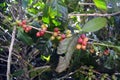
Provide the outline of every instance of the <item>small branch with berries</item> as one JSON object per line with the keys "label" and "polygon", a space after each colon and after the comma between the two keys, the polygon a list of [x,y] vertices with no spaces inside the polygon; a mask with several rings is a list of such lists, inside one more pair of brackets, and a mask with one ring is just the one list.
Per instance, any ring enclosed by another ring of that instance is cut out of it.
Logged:
{"label": "small branch with berries", "polygon": [[59,28],[55,27],[57,28],[54,28],[53,33],[52,31],[48,31],[47,28],[48,26],[46,24],[42,24],[41,27],[42,28],[37,28],[33,26],[27,25],[27,21],[26,20],[22,20],[20,23],[20,21],[16,21],[18,26],[21,26],[26,33],[27,33],[33,29],[38,30],[37,34],[36,32],[36,37],[40,37],[44,36],[45,33],[53,34],[52,35],[50,39],[52,40],[56,39],[60,40],[60,41],[64,39],[72,36],[71,31],[70,30],[66,30],[66,34],[60,32]]}

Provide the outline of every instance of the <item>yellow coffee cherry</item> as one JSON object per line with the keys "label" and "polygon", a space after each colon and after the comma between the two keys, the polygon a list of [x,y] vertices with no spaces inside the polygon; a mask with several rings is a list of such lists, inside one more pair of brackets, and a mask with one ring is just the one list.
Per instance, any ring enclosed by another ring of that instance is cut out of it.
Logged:
{"label": "yellow coffee cherry", "polygon": [[50,40],[54,40],[55,38],[56,37],[52,36],[51,35]]}
{"label": "yellow coffee cherry", "polygon": [[67,34],[66,37],[68,38],[72,36],[72,34]]}
{"label": "yellow coffee cherry", "polygon": [[71,34],[71,31],[70,30],[66,30],[66,34]]}
{"label": "yellow coffee cherry", "polygon": [[60,40],[62,39],[61,36],[57,36],[57,39]]}

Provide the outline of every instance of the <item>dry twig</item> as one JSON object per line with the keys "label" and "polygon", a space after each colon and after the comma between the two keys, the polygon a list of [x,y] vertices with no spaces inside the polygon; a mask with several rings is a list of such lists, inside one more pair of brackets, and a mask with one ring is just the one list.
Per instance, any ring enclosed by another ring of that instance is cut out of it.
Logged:
{"label": "dry twig", "polygon": [[7,66],[7,75],[6,73],[7,77],[7,80],[10,80],[10,70],[11,66],[10,68],[11,60],[12,52],[15,39],[16,30],[16,26],[15,25],[12,33],[11,45],[10,43],[10,45],[8,58],[7,63],[8,61]]}

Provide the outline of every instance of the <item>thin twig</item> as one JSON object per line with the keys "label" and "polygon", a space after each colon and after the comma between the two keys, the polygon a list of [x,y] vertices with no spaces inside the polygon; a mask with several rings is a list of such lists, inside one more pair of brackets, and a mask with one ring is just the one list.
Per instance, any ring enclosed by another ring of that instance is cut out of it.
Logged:
{"label": "thin twig", "polygon": [[7,62],[8,61],[2,58],[0,58],[0,62],[1,61]]}
{"label": "thin twig", "polygon": [[96,4],[92,3],[80,3],[80,2],[77,4],[82,5],[91,5],[89,6],[93,5],[92,6]]}
{"label": "thin twig", "polygon": [[117,12],[109,14],[108,13],[104,14],[97,13],[87,14],[78,14],[72,13],[68,14],[68,17],[75,16],[103,16],[101,17],[110,16],[114,16],[120,14],[120,10],[119,12]]}
{"label": "thin twig", "polygon": [[43,66],[41,67],[37,67],[33,69],[32,68],[29,72],[28,70],[29,73],[33,71],[36,71],[40,69],[49,69],[51,67],[49,66]]}
{"label": "thin twig", "polygon": [[10,71],[11,65],[10,67],[11,62],[12,52],[15,39],[16,30],[16,26],[15,25],[12,33],[11,45],[10,43],[10,45],[8,58],[7,63],[8,61],[7,66],[7,75],[6,73],[7,77],[7,80],[10,80]]}
{"label": "thin twig", "polygon": [[[0,58],[0,62],[1,61],[7,62],[8,61],[2,58]],[[16,64],[16,62],[11,62],[11,64]]]}
{"label": "thin twig", "polygon": [[[37,30],[40,31],[43,29],[39,28],[38,28],[31,26],[32,28]],[[49,31],[44,31],[47,33],[53,34],[53,32]]]}

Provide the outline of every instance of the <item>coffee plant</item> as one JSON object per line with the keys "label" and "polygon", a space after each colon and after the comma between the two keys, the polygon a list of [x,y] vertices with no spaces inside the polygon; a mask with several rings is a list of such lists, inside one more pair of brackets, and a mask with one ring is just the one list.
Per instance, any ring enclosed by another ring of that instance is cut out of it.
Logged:
{"label": "coffee plant", "polygon": [[120,0],[0,0],[0,80],[119,80],[120,78],[120,34]]}

